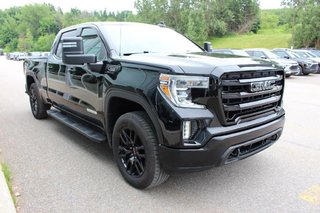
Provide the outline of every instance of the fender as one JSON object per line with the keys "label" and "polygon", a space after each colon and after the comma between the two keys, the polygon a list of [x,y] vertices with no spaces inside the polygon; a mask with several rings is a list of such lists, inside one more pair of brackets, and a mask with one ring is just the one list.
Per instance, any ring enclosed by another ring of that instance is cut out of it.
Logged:
{"label": "fender", "polygon": [[104,104],[105,114],[105,130],[106,132],[109,145],[111,146],[112,137],[112,133],[110,129],[108,120],[107,119],[109,112],[110,106],[109,108],[110,101],[114,98],[121,98],[135,103],[141,106],[147,114],[149,117],[155,129],[156,136],[160,144],[164,143],[163,142],[162,130],[158,122],[157,114],[156,113],[153,108],[150,107],[150,105],[145,98],[138,94],[130,91],[119,89],[112,88],[106,93],[105,98]]}
{"label": "fender", "polygon": [[30,79],[30,76],[33,80],[33,82],[35,82],[39,88],[40,84],[39,81],[34,73],[34,72],[27,70],[26,75],[26,82],[25,87],[26,91],[25,91],[28,95],[28,89],[31,84],[29,79]]}
{"label": "fender", "polygon": [[31,70],[27,69],[25,74],[26,82],[25,87],[25,91],[29,96],[29,94],[28,90],[31,84],[30,80],[28,79],[32,78],[33,82],[35,82],[36,83],[40,93],[40,95],[42,99],[45,103],[50,104],[47,94],[47,86],[45,86],[41,85],[40,81],[37,75],[40,71],[37,67]]}

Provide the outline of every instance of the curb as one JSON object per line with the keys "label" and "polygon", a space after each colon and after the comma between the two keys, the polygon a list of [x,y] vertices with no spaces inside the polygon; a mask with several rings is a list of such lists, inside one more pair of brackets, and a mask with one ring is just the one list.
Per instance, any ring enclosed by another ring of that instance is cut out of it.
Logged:
{"label": "curb", "polygon": [[0,212],[5,213],[16,213],[16,211],[11,195],[2,169],[1,164],[0,166]]}

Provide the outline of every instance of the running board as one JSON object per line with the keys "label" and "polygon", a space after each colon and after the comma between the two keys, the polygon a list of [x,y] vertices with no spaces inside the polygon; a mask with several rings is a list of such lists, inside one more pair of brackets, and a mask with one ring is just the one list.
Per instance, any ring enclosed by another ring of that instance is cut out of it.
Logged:
{"label": "running board", "polygon": [[61,113],[60,111],[54,110],[48,110],[47,113],[49,116],[61,122],[67,126],[71,128],[90,139],[95,142],[101,143],[106,141],[106,136],[102,133],[94,128],[83,122],[78,121],[72,117]]}

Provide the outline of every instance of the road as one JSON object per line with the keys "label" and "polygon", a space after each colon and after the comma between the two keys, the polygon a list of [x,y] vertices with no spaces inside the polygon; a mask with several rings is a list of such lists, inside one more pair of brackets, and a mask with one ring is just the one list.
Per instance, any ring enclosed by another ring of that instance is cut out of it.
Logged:
{"label": "road", "polygon": [[18,197],[19,213],[84,212],[183,212],[320,212],[320,75],[299,76],[286,79],[286,84],[284,104],[286,109],[286,123],[285,130],[280,140],[270,148],[252,157],[233,164],[200,172],[171,177],[165,184],[153,189],[142,191],[137,190],[131,187],[122,179],[112,158],[112,153],[103,145],[94,143],[77,133],[54,120],[50,119],[40,121],[33,118],[29,105],[28,97],[24,92],[24,77],[22,69],[22,62],[8,61],[0,56],[0,137],[1,159],[8,164],[12,174],[15,189],[22,195]]}

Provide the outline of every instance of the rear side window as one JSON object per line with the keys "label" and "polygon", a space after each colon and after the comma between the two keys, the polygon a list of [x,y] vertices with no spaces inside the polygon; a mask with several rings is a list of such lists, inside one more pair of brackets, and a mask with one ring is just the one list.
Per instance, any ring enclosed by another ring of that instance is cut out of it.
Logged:
{"label": "rear side window", "polygon": [[60,38],[59,42],[58,47],[56,50],[56,51],[55,55],[59,58],[62,58],[62,39],[63,39],[67,37],[76,37],[77,35],[77,31],[75,28],[74,30],[68,31],[63,33]]}

